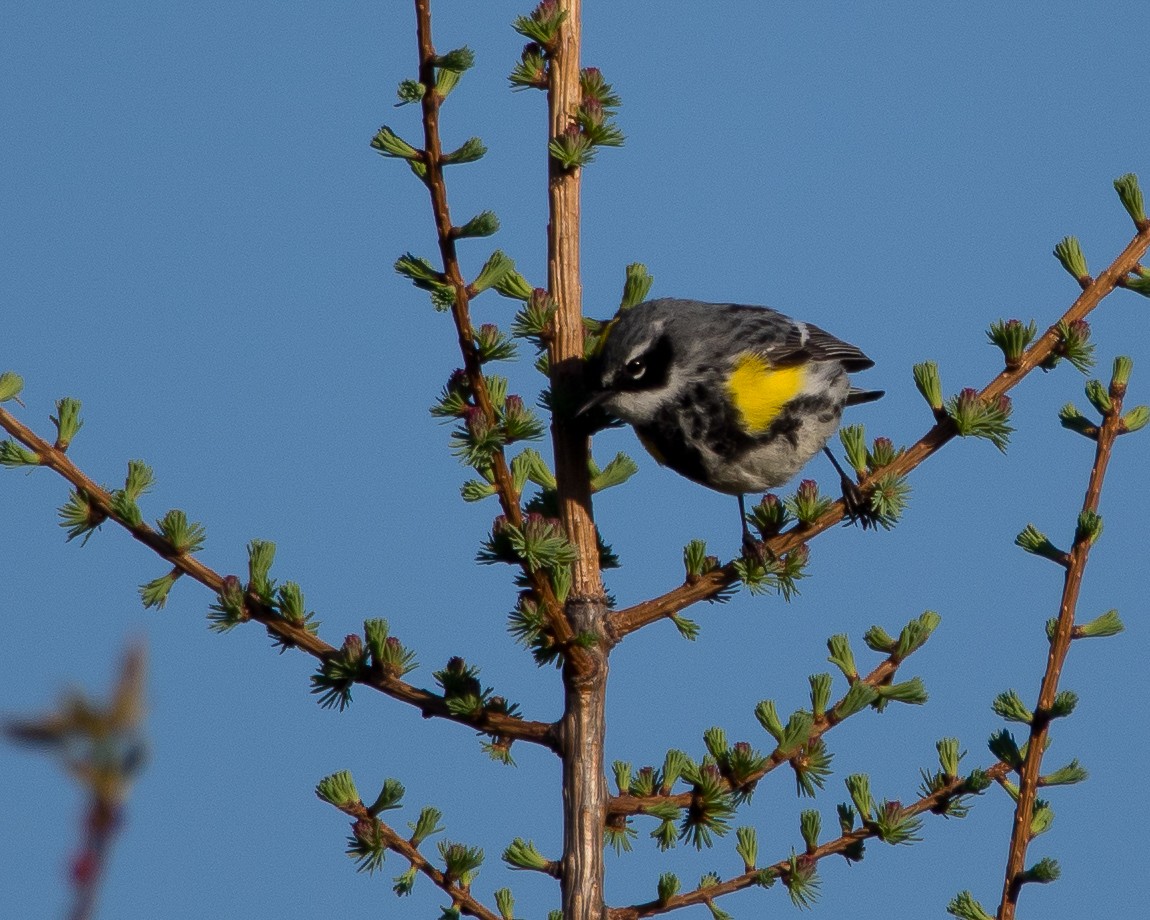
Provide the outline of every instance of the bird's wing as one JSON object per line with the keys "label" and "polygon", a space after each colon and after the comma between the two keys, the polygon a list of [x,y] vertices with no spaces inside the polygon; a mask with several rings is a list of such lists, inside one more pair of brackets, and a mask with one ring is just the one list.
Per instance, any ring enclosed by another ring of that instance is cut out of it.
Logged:
{"label": "bird's wing", "polygon": [[874,362],[858,348],[809,323],[793,322],[781,338],[776,334],[752,344],[752,350],[757,351],[774,366],[791,366],[811,361],[837,361],[849,372],[861,371],[872,367]]}

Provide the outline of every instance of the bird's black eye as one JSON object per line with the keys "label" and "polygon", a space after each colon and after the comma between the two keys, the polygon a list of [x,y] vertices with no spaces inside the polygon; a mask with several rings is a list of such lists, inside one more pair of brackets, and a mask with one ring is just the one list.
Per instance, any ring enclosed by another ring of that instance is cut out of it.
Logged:
{"label": "bird's black eye", "polygon": [[624,368],[625,372],[631,380],[637,381],[642,378],[646,371],[646,364],[643,357],[637,357],[627,362]]}

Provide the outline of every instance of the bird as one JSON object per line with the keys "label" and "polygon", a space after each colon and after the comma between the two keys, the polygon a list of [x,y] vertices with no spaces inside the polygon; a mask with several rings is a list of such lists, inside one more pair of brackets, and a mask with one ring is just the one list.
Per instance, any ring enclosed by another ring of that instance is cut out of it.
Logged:
{"label": "bird", "polygon": [[633,427],[641,443],[659,464],[717,492],[737,495],[745,549],[756,545],[747,525],[744,495],[785,485],[822,449],[840,474],[848,515],[866,524],[865,499],[825,444],[838,429],[843,408],[880,399],[884,391],[853,388],[847,375],[871,368],[874,362],[858,348],[812,324],[798,321],[768,307],[731,303],[709,303],[691,299],[660,298],[623,309],[604,327],[597,350],[586,366],[588,394],[577,414],[586,415],[596,406]]}

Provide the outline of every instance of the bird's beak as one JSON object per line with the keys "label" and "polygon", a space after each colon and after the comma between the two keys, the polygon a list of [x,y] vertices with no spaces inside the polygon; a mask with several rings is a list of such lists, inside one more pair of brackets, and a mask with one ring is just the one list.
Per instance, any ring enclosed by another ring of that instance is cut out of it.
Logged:
{"label": "bird's beak", "polygon": [[613,393],[609,390],[601,390],[592,396],[582,404],[575,414],[578,417],[582,416],[591,410],[600,405],[609,398]]}

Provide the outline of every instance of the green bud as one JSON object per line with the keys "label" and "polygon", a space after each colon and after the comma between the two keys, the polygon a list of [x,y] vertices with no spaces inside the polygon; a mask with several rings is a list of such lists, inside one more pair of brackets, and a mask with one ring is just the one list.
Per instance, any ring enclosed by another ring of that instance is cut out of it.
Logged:
{"label": "green bud", "polygon": [[1150,406],[1141,405],[1135,407],[1123,415],[1120,424],[1120,429],[1121,433],[1131,433],[1145,427],[1150,420]]}
{"label": "green bud", "polygon": [[514,898],[509,888],[502,888],[495,891],[494,895],[497,907],[503,920],[514,920]]}
{"label": "green bud", "polygon": [[495,213],[491,211],[483,211],[456,230],[455,235],[460,238],[469,238],[484,237],[492,235],[500,229],[500,223]]}
{"label": "green bud", "polygon": [[26,466],[36,466],[41,463],[39,455],[12,440],[0,441],[0,465],[11,468]]}
{"label": "green bud", "polygon": [[328,776],[321,780],[315,788],[316,795],[324,801],[339,808],[346,808],[359,804],[360,798],[351,773],[345,770]]}
{"label": "green bud", "polygon": [[1060,867],[1056,860],[1049,858],[1044,858],[1022,874],[1022,883],[1039,883],[1046,884],[1057,880],[1060,876]]}
{"label": "green bud", "polygon": [[1085,392],[1088,399],[1097,410],[1104,415],[1109,414],[1112,410],[1112,403],[1108,391],[1100,381],[1096,380],[1088,380],[1085,386]]}
{"label": "green bud", "polygon": [[965,752],[960,752],[958,739],[952,737],[939,740],[936,745],[939,757],[940,766],[944,774],[948,777],[957,777],[959,773],[959,763]]}
{"label": "green bud", "polygon": [[941,618],[936,612],[928,610],[907,624],[900,633],[898,642],[893,652],[894,657],[899,660],[903,660],[923,645],[941,622]]}
{"label": "green bud", "polygon": [[995,699],[992,707],[995,713],[1008,721],[1029,724],[1033,721],[1033,712],[1025,706],[1016,691],[1012,689],[999,694]]}
{"label": "green bud", "polygon": [[726,755],[728,748],[725,732],[721,727],[715,726],[704,732],[704,742],[707,749],[710,754],[717,762],[721,762],[722,758]]}
{"label": "green bud", "polygon": [[933,411],[937,414],[941,412],[943,408],[942,388],[937,364],[933,362],[924,362],[914,365],[913,372],[914,380],[917,388]]}
{"label": "green bud", "polygon": [[428,260],[406,252],[394,263],[394,270],[410,280],[417,288],[433,292],[453,290],[443,274],[435,269]]}
{"label": "green bud", "polygon": [[400,808],[405,789],[401,782],[393,778],[386,778],[380,792],[375,801],[368,809],[373,816],[378,816],[381,812]]}
{"label": "green bud", "polygon": [[898,702],[910,705],[923,705],[927,702],[929,697],[921,678],[915,677],[908,681],[875,688],[881,703],[892,702]]}
{"label": "green bud", "polygon": [[667,752],[661,773],[662,777],[660,791],[664,794],[669,793],[674,785],[686,770],[690,769],[693,765],[689,757],[682,750],[672,749]]}
{"label": "green bud", "polygon": [[62,398],[56,402],[57,414],[50,417],[57,430],[58,435],[54,446],[59,450],[63,451],[67,450],[76,434],[82,426],[83,422],[79,415],[81,407],[80,401],[72,398]]}
{"label": "green bud", "polygon": [[875,811],[875,803],[871,795],[869,784],[869,775],[862,773],[848,775],[844,781],[851,798],[860,816],[865,820],[871,820]]}
{"label": "green bud", "polygon": [[[493,286],[495,291],[505,298],[522,301],[527,301],[531,296],[534,290],[524,277],[513,269],[504,275]],[[516,335],[513,324],[512,332]]]}
{"label": "green bud", "polygon": [[1022,762],[1022,755],[1012,734],[1009,730],[1004,729],[991,736],[988,740],[988,746],[991,752],[1001,761],[1005,763],[1013,770],[1021,770]]}
{"label": "green bud", "polygon": [[1129,290],[1145,297],[1150,297],[1150,277],[1143,273],[1132,277],[1129,276],[1123,280],[1123,286]]}
{"label": "green bud", "polygon": [[618,453],[600,472],[592,472],[591,485],[591,493],[597,493],[625,482],[638,471],[638,464],[631,458],[623,453]]}
{"label": "green bud", "polygon": [[249,569],[248,589],[261,598],[265,603],[272,604],[275,598],[275,581],[269,577],[270,569],[274,560],[276,545],[270,541],[253,540],[248,543]]}
{"label": "green bud", "polygon": [[178,570],[174,570],[162,576],[140,586],[138,592],[144,607],[148,609],[161,609],[165,606],[167,598],[173,585],[182,573]]}
{"label": "green bud", "polygon": [[963,891],[953,898],[947,907],[947,913],[962,920],[996,920],[973,897],[970,891]]}
{"label": "green bud", "polygon": [[750,872],[755,868],[757,860],[757,833],[753,827],[745,826],[737,828],[736,833],[737,842],[736,851],[743,861],[745,872]]}
{"label": "green bud", "polygon": [[426,92],[426,87],[418,81],[409,79],[401,82],[397,90],[398,106],[415,103],[419,103],[423,98]]}
{"label": "green bud", "polygon": [[1055,367],[1060,359],[1065,358],[1080,372],[1085,373],[1093,366],[1095,346],[1090,341],[1091,329],[1086,320],[1079,319],[1069,323],[1060,320],[1057,325],[1058,341],[1051,353],[1041,366],[1045,370],[1050,370]]}
{"label": "green bud", "polygon": [[398,896],[402,897],[410,895],[412,893],[418,875],[418,871],[414,866],[410,866],[406,871],[397,876],[393,880],[393,892]]}
{"label": "green bud", "polygon": [[377,132],[371,142],[370,146],[384,156],[415,161],[421,160],[424,153],[402,139],[390,127],[383,125]]}
{"label": "green bud", "polygon": [[665,903],[677,894],[680,889],[680,880],[674,873],[665,873],[660,876],[657,887],[657,896],[659,901]]}
{"label": "green bud", "polygon": [[1066,403],[1059,412],[1059,420],[1063,427],[1081,434],[1096,441],[1098,434],[1098,427],[1086,417],[1071,403]]}
{"label": "green bud", "polygon": [[698,623],[677,613],[670,616],[672,623],[676,628],[682,637],[690,641],[695,641],[700,633],[700,627]]}
{"label": "green bud", "polygon": [[522,35],[548,49],[552,47],[558,35],[559,30],[567,15],[567,10],[562,8],[558,3],[543,0],[530,15],[517,17],[513,23],[513,28]]}
{"label": "green bud", "polygon": [[1088,771],[1083,768],[1076,759],[1065,766],[1047,775],[1040,777],[1041,786],[1066,785],[1076,784],[1086,780],[1089,776]]}
{"label": "green bud", "polygon": [[858,671],[848,637],[844,634],[837,634],[828,639],[827,644],[830,654],[827,660],[838,667],[849,681],[854,681],[858,676]]}
{"label": "green bud", "polygon": [[469,69],[474,65],[475,57],[474,52],[466,46],[452,50],[442,55],[437,56],[432,60],[435,66],[442,69],[458,72],[463,72]]}
{"label": "green bud", "polygon": [[864,475],[868,470],[868,459],[864,426],[860,425],[845,426],[839,430],[839,437],[844,449],[849,464],[858,475]]}
{"label": "green bud", "polygon": [[1032,837],[1036,837],[1049,829],[1053,822],[1055,815],[1052,809],[1046,801],[1040,799],[1036,800],[1035,807],[1031,823],[1031,833]]}
{"label": "green bud", "polygon": [[515,270],[514,261],[508,257],[500,250],[496,250],[489,258],[470,287],[475,293],[479,293],[498,284],[511,272]]}
{"label": "green bud", "polygon": [[641,263],[631,263],[626,267],[624,287],[620,307],[622,311],[645,301],[653,283],[653,277],[648,272],[646,266]]}
{"label": "green bud", "polygon": [[1141,230],[1147,219],[1144,207],[1143,196],[1140,189],[1137,176],[1131,172],[1114,180],[1114,186],[1124,207],[1138,228]]}
{"label": "green bud", "polygon": [[889,654],[894,653],[896,646],[896,642],[881,626],[873,625],[864,635],[864,643],[872,650],[880,653]]}
{"label": "green bud", "polygon": [[631,781],[632,765],[627,762],[617,760],[613,762],[612,768],[617,788],[620,795],[625,795],[629,793]]}
{"label": "green bud", "polygon": [[809,676],[810,692],[812,711],[817,717],[823,714],[828,707],[832,686],[832,678],[830,674],[821,673]]}
{"label": "green bud", "polygon": [[819,812],[814,810],[804,810],[800,816],[800,832],[809,853],[814,852],[818,847],[818,841],[821,830],[821,818]]}
{"label": "green bud", "polygon": [[24,381],[22,377],[14,372],[10,371],[0,372],[0,403],[6,402],[12,400],[19,401],[19,396],[23,389]]}
{"label": "green bud", "polygon": [[200,522],[189,522],[185,512],[174,508],[156,523],[161,533],[168,541],[177,554],[182,554],[199,552],[203,547],[206,537],[206,529]]}
{"label": "green bud", "polygon": [[442,156],[441,161],[444,165],[454,165],[474,162],[486,155],[487,149],[478,137],[472,137],[455,150]]}
{"label": "green bud", "polygon": [[1090,279],[1086,261],[1079,242],[1077,238],[1072,236],[1066,236],[1054,248],[1053,253],[1068,273],[1081,283],[1083,279]]}
{"label": "green bud", "polygon": [[1053,545],[1046,535],[1037,530],[1032,524],[1028,524],[1024,530],[1018,534],[1014,543],[1030,553],[1064,564],[1066,559],[1066,553]]}
{"label": "green bud", "polygon": [[847,693],[833,711],[834,716],[840,720],[850,717],[865,708],[874,704],[878,699],[878,692],[862,680],[856,680],[851,686]]}
{"label": "green bud", "polygon": [[1070,716],[1076,707],[1078,700],[1077,694],[1069,690],[1062,690],[1056,696],[1050,710],[1050,714],[1051,718],[1060,718]]}
{"label": "green bud", "polygon": [[482,863],[484,857],[483,850],[477,847],[469,847],[465,845],[444,840],[438,843],[437,847],[445,865],[445,874],[452,879],[460,879],[466,886],[475,874]]}
{"label": "green bud", "polygon": [[982,438],[991,441],[1000,451],[1005,452],[1013,427],[1008,424],[1012,409],[1011,400],[1005,395],[992,400],[984,398],[973,388],[965,388],[947,403],[947,412],[954,422],[960,436]]}
{"label": "green bud", "polygon": [[519,838],[515,838],[502,854],[502,858],[512,869],[546,871],[551,867],[549,861],[542,856],[533,842]]}
{"label": "green bud", "polygon": [[1022,354],[1034,339],[1037,333],[1037,324],[1033,321],[1024,326],[1018,319],[994,321],[988,331],[988,339],[1002,351],[1008,369],[1013,369],[1019,366]]}
{"label": "green bud", "polygon": [[1114,359],[1112,375],[1110,386],[1112,390],[1117,389],[1124,392],[1128,384],[1129,379],[1133,366],[1133,359],[1128,356],[1118,356]]}
{"label": "green bud", "polygon": [[1089,545],[1093,545],[1101,535],[1103,528],[1103,518],[1093,511],[1085,510],[1079,514],[1075,538],[1076,542],[1085,542]]}
{"label": "green bud", "polygon": [[1117,611],[1112,609],[1089,622],[1076,627],[1075,633],[1076,637],[1088,638],[1099,637],[1110,637],[1122,632],[1125,628]]}

